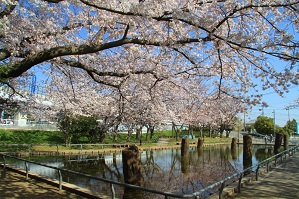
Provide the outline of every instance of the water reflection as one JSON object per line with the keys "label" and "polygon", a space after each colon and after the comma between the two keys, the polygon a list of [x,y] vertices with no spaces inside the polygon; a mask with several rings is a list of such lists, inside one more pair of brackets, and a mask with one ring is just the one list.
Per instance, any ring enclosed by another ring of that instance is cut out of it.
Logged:
{"label": "water reflection", "polygon": [[[140,156],[142,167],[142,173],[146,187],[158,190],[182,194],[195,192],[200,189],[231,175],[238,170],[243,168],[243,146],[239,145],[234,151],[229,146],[219,147],[199,148],[190,148],[187,156],[181,156],[181,149],[157,150],[153,150],[143,151]],[[34,156],[29,158],[30,160],[44,163],[79,172],[120,182],[124,182],[123,173],[122,160],[121,153],[112,153],[110,154],[87,155],[65,156],[54,157],[52,156]],[[78,185],[82,187],[87,188],[95,192],[110,195],[110,185],[97,181],[84,178],[79,178],[77,176],[62,174],[64,181]],[[273,155],[272,148],[261,146],[253,146],[252,156],[252,163],[255,164]],[[57,173],[46,168],[39,167],[34,165],[30,165],[30,171],[38,173],[50,177],[57,178]],[[115,186],[117,197],[121,198],[129,192],[124,191],[122,187]],[[157,196],[147,194],[145,197],[141,192],[140,198],[157,198]],[[211,193],[205,193],[208,195]],[[17,165],[16,161],[14,164]],[[18,166],[23,167],[23,165]]]}

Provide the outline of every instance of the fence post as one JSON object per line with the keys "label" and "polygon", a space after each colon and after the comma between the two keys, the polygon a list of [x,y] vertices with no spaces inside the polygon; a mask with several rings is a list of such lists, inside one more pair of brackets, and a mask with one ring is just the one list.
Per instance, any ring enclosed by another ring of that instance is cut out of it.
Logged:
{"label": "fence post", "polygon": [[243,173],[241,173],[239,178],[238,185],[238,192],[241,193],[241,184],[243,176]]}
{"label": "fence post", "polygon": [[58,170],[59,184],[59,190],[62,190],[62,175],[60,170]]}
{"label": "fence post", "polygon": [[112,199],[115,199],[115,193],[114,186],[111,182],[110,187],[111,189]]}
{"label": "fence post", "polygon": [[270,160],[268,158],[267,165],[267,174],[269,171],[269,162]]}
{"label": "fence post", "polygon": [[32,150],[32,144],[29,144],[28,150],[29,156],[31,154]]}
{"label": "fence post", "polygon": [[28,164],[25,160],[25,165],[26,175],[26,179],[28,179]]}
{"label": "fence post", "polygon": [[4,171],[6,168],[6,161],[5,156],[1,156],[3,157],[4,165]]}
{"label": "fence post", "polygon": [[224,181],[221,185],[220,189],[219,190],[219,199],[222,199],[222,193],[225,186],[225,182]]}
{"label": "fence post", "polygon": [[258,181],[258,176],[259,176],[258,172],[260,167],[260,164],[258,164],[256,171],[256,181]]}

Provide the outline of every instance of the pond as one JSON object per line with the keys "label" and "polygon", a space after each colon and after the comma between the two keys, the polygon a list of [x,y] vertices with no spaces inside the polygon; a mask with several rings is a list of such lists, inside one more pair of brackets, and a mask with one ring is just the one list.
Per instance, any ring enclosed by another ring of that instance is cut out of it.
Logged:
{"label": "pond", "polygon": [[[202,150],[197,150],[197,148],[189,148],[189,155],[185,157],[181,156],[181,149],[155,150],[142,151],[140,155],[141,157],[143,177],[145,183],[145,187],[157,190],[181,194],[187,194],[195,192],[226,177],[231,175],[237,171],[243,169],[243,145],[239,145],[235,151],[232,151],[229,146],[213,147],[207,147]],[[62,156],[32,156],[26,158],[33,161],[42,163],[53,166],[112,180],[124,183],[122,163],[122,157],[121,153],[106,153],[108,154],[84,155]],[[63,181],[68,182],[93,191],[98,194],[110,195],[109,186],[111,185],[86,178],[79,178],[75,176],[63,174]],[[273,155],[272,146],[257,145],[253,145],[252,161],[253,165]],[[29,164],[29,168],[31,172],[37,173],[48,177],[57,179],[57,173],[55,170],[38,166],[33,164]],[[117,198],[121,198],[125,191],[120,187],[116,187]],[[24,166],[17,162],[8,162],[6,163],[13,164],[18,167],[23,168]],[[157,198],[159,197],[148,196],[138,198]],[[212,193],[204,193],[208,195]]]}

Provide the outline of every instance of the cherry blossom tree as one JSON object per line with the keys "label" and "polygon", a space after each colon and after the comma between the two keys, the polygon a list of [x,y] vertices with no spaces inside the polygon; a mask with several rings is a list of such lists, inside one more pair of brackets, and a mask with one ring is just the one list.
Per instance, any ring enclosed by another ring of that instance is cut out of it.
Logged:
{"label": "cherry blossom tree", "polygon": [[[298,84],[298,13],[299,1],[291,0],[236,1],[232,0],[166,0],[162,1],[152,0],[139,1],[135,0],[88,1],[83,0],[0,0],[0,83],[12,88],[13,92],[24,96],[29,94],[18,86],[27,82],[36,71],[43,72],[44,83],[51,91],[55,90],[57,94],[48,93],[54,102],[65,109],[70,109],[81,114],[103,114],[112,116],[103,118],[120,121],[120,114],[124,111],[123,102],[130,101],[134,85],[141,89],[148,102],[159,99],[159,105],[173,121],[184,118],[188,124],[197,123],[195,119],[198,114],[194,112],[194,116],[186,114],[189,110],[196,110],[200,106],[204,112],[203,105],[207,100],[234,99],[247,104],[260,103],[259,86],[263,89],[274,88],[280,95],[287,91],[290,84]],[[176,101],[177,106],[181,103],[181,107],[172,108],[171,101]],[[190,96],[198,102],[186,101]],[[217,110],[218,103],[211,103]],[[272,62],[279,62],[279,66],[274,66]],[[104,124],[113,123],[103,119]],[[260,86],[255,82],[261,82]],[[201,116],[201,120],[207,117]],[[209,117],[214,118],[215,114]]]}

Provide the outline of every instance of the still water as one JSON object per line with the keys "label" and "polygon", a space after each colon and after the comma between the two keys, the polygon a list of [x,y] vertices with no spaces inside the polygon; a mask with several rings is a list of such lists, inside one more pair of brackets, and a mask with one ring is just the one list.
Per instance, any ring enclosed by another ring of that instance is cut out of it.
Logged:
{"label": "still water", "polygon": [[[181,194],[192,193],[200,189],[216,182],[230,175],[243,168],[243,146],[239,145],[236,151],[232,151],[229,146],[213,147],[207,147],[202,150],[197,150],[197,148],[190,148],[188,157],[182,157],[180,149],[158,150],[154,150],[142,151],[141,157],[143,177],[147,188]],[[121,152],[108,154],[86,155],[58,156],[33,156],[26,158],[33,161],[42,163],[53,166],[83,173],[120,182],[124,182],[123,176],[122,159]],[[110,195],[109,186],[111,185],[86,178],[80,178],[77,176],[63,174],[63,182],[68,182],[101,194]],[[253,165],[273,155],[271,146],[253,145],[252,161]],[[29,163],[29,168],[31,172],[37,173],[48,177],[57,179],[57,171]],[[124,192],[121,187],[115,187],[119,199]],[[7,162],[23,169],[24,166],[17,162]],[[148,198],[155,198],[152,195]]]}

